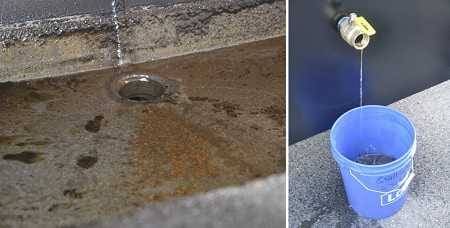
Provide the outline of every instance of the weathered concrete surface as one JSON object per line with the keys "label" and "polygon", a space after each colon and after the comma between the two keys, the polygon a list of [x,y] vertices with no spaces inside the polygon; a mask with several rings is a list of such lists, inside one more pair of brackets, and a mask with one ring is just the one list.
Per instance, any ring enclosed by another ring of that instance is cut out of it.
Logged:
{"label": "weathered concrete surface", "polygon": [[0,24],[10,24],[34,20],[48,19],[58,17],[86,14],[101,14],[107,12],[111,12],[111,0],[98,0],[94,1],[86,0],[47,0],[43,1],[27,0],[2,0],[0,7]]}
{"label": "weathered concrete surface", "polygon": [[[137,63],[207,50],[284,35],[285,27],[285,1],[253,0],[237,1],[214,0],[212,1],[199,1],[177,4],[164,7],[152,6],[135,7],[119,14],[121,25],[120,35],[126,63]],[[111,67],[116,61],[115,56],[116,44],[110,15],[84,15],[15,24],[0,27],[0,81],[12,81],[55,76]]]}
{"label": "weathered concrete surface", "polygon": [[[2,0],[0,7],[0,24],[9,24],[23,22],[33,20],[38,20],[69,16],[87,14],[92,14],[97,15],[111,12],[111,4],[112,0],[47,0],[43,1],[29,0]],[[182,3],[198,1],[199,0],[125,0],[127,7],[132,7],[142,5],[167,6]]]}
{"label": "weathered concrete surface", "polygon": [[285,227],[286,206],[285,201],[285,193],[286,175],[275,175],[265,179],[253,182],[242,187],[227,188],[190,198],[178,200],[168,203],[164,203],[148,206],[131,215],[81,226],[79,227],[120,228],[124,227],[137,228],[146,228],[150,227],[161,228],[185,228],[189,227],[196,228],[225,228],[234,227],[257,228],[268,228]]}
{"label": "weathered concrete surface", "polygon": [[[174,88],[162,102],[136,105],[120,101],[110,89],[111,81],[118,78],[117,71],[109,69],[62,77],[16,82],[0,82],[0,227],[51,227],[59,225],[77,225],[99,220],[107,221],[112,218],[152,203],[167,202],[162,207],[172,208],[170,200],[201,194],[216,189],[239,185],[285,171],[284,117],[285,89],[285,39],[279,38],[129,66],[122,73],[159,75],[161,82]],[[280,223],[285,214],[277,215],[285,199],[279,180],[274,186],[270,180],[267,188],[261,186],[240,191],[246,195],[234,194],[235,190],[230,190],[230,202],[222,202],[222,210],[227,211],[227,222],[243,221],[242,210],[229,210],[232,205],[242,209],[259,205],[263,208],[254,208],[247,213],[256,216],[259,210],[262,216],[243,224]],[[179,217],[169,221],[164,218],[153,222],[160,223],[183,220],[187,209],[180,208]],[[206,200],[214,196],[202,197],[198,210],[206,210]],[[265,208],[266,199],[268,203],[279,202],[274,208]],[[275,188],[272,199],[268,200],[271,188]],[[247,203],[241,200],[254,193]],[[177,203],[172,207],[179,208],[182,204]],[[211,219],[219,217],[211,213]],[[271,212],[274,217],[264,216]]]}
{"label": "weathered concrete surface", "polygon": [[417,151],[415,157],[415,170],[416,176],[413,180],[410,188],[407,202],[402,210],[390,218],[378,221],[359,218],[347,205],[346,198],[337,165],[331,156],[328,131],[317,135],[293,145],[289,147],[289,217],[290,227],[400,227],[450,227],[450,183],[449,179],[450,173],[450,116],[450,80],[436,86],[399,101],[390,106],[393,107],[407,115],[415,125],[417,133]]}

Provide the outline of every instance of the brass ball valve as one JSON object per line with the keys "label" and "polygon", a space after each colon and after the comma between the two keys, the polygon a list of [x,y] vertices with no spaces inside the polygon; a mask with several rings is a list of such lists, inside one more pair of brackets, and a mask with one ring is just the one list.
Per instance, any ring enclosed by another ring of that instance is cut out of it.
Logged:
{"label": "brass ball valve", "polygon": [[365,18],[361,16],[357,16],[356,13],[350,13],[349,15],[341,17],[337,23],[337,28],[342,38],[351,46],[358,50],[362,50],[362,49],[366,48],[370,41],[370,36],[373,36],[376,32],[375,30]]}

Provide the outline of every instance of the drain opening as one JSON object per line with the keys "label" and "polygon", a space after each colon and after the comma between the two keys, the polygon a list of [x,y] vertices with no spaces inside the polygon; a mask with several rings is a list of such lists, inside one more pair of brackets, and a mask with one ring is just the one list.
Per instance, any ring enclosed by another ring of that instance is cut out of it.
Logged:
{"label": "drain opening", "polygon": [[158,80],[154,76],[142,75],[133,75],[129,76],[120,81],[118,90],[118,94],[122,99],[134,102],[159,102],[164,94],[166,89],[166,87]]}

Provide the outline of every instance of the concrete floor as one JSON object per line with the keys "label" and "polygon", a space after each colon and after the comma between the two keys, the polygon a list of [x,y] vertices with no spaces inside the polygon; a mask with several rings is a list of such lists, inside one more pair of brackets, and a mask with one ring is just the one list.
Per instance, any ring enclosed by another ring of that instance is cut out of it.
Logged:
{"label": "concrete floor", "polygon": [[[142,64],[129,66],[122,73],[142,73],[156,75],[173,90],[161,103],[137,105],[119,101],[108,88],[112,79],[117,78],[115,70],[96,71],[70,76],[29,81],[0,83],[0,167],[0,226],[35,227],[45,227],[105,222],[118,216],[133,215],[135,210],[149,204],[162,203],[170,208],[177,207],[170,200],[186,197],[225,187],[244,184],[249,181],[284,172],[285,167],[284,132],[285,59],[284,38],[276,38],[242,45]],[[274,182],[268,180],[267,187],[256,184],[254,197],[247,207],[270,196],[269,189],[274,189],[272,202],[279,202],[269,212],[278,218],[260,216],[255,224],[284,224],[284,211],[279,213],[284,203],[284,194],[282,176]],[[171,220],[154,221],[169,227]],[[236,214],[236,221],[242,221],[241,215]],[[233,201],[239,208],[243,201]],[[242,190],[238,195],[252,193]],[[128,222],[134,216],[125,216]],[[222,203],[226,208],[232,204]]]}
{"label": "concrete floor", "polygon": [[450,80],[436,86],[399,101],[390,106],[406,114],[415,125],[417,133],[417,151],[415,157],[415,171],[416,175],[411,184],[408,195],[408,199],[402,210],[390,218],[381,220],[368,220],[358,217],[347,205],[346,198],[337,165],[331,155],[329,141],[329,131],[314,136],[289,147],[289,219],[290,227],[410,227],[450,227],[450,183],[448,178],[450,174],[450,112]]}

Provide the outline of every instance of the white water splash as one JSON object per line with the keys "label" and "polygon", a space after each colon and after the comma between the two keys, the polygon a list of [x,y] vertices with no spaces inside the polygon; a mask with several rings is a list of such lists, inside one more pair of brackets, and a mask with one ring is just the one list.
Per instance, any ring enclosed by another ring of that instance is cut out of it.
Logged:
{"label": "white water splash", "polygon": [[123,64],[123,55],[121,46],[120,35],[119,33],[120,29],[120,25],[118,16],[117,11],[118,6],[117,1],[119,0],[113,0],[112,3],[113,20],[116,37],[117,48],[116,53],[119,62],[118,64],[119,66]]}

